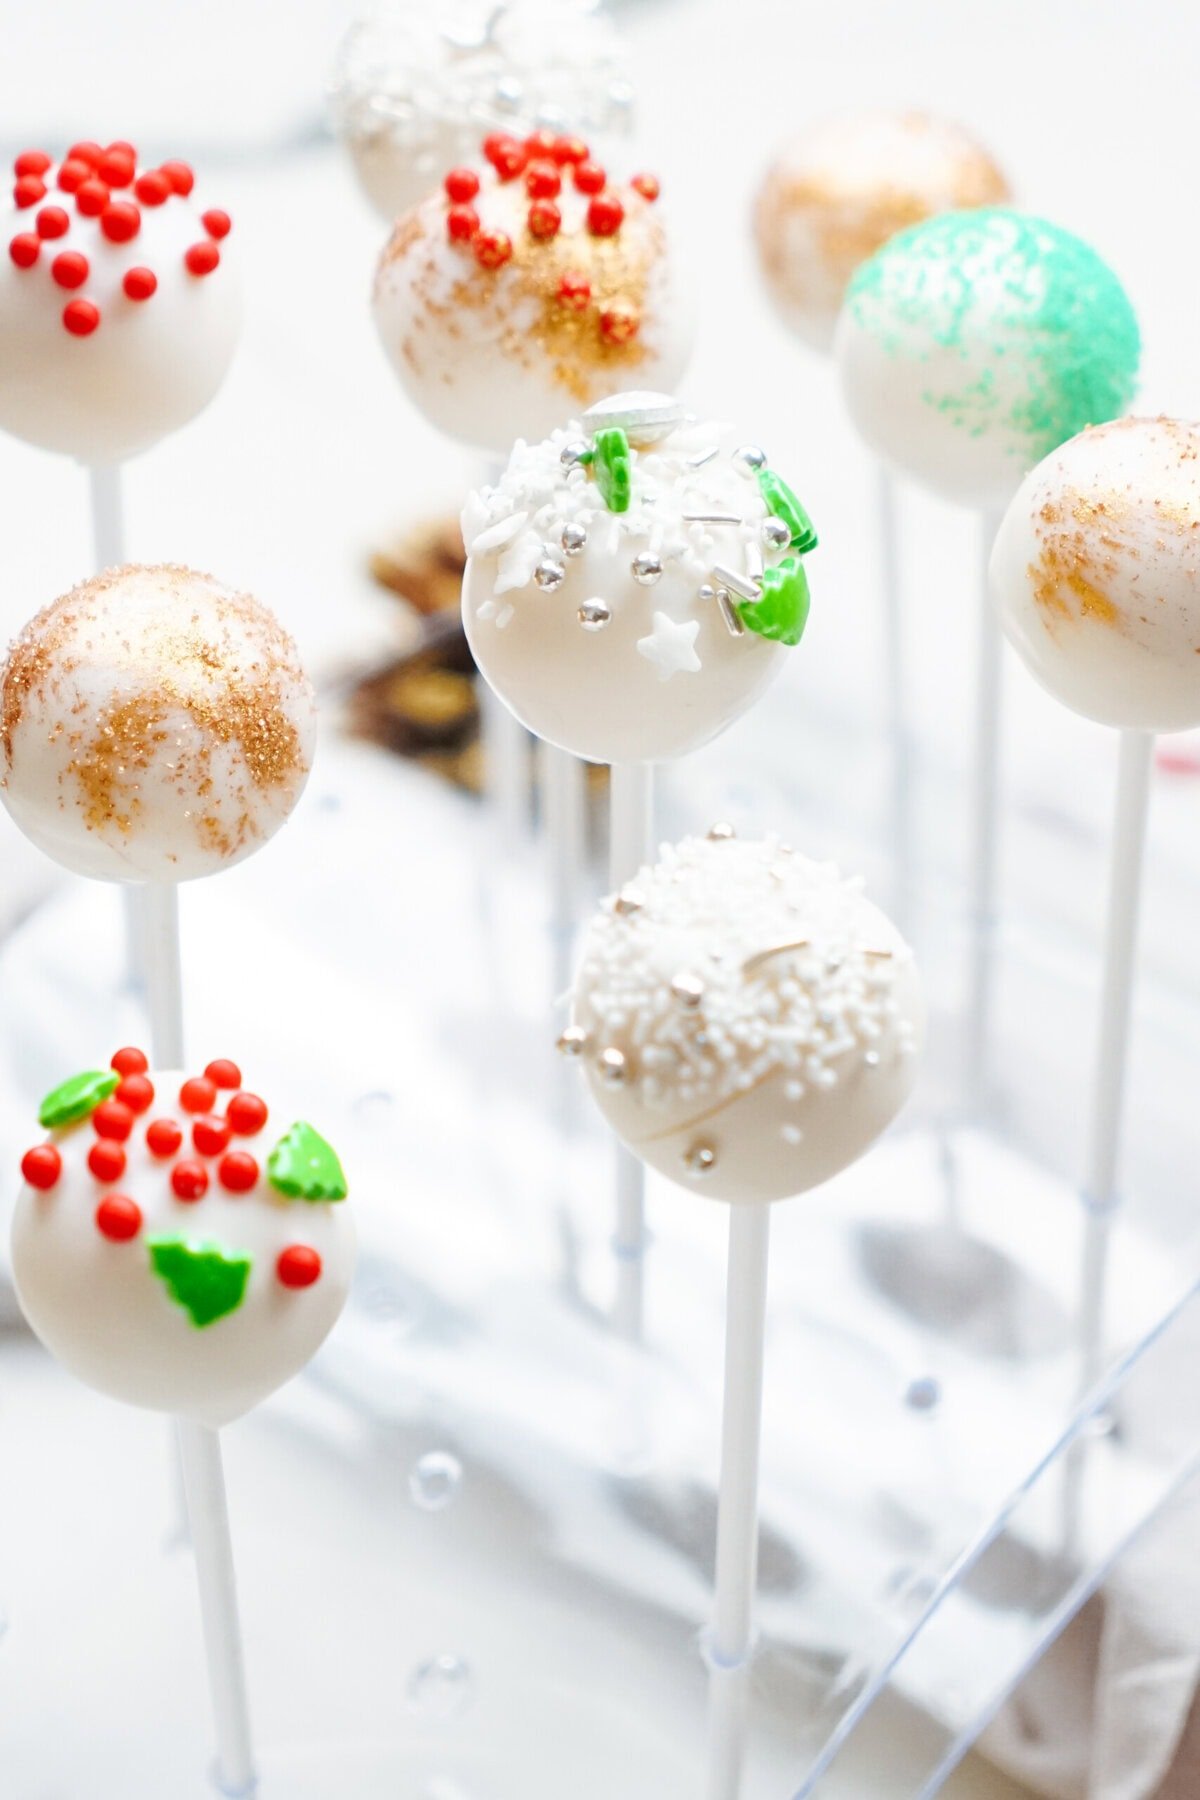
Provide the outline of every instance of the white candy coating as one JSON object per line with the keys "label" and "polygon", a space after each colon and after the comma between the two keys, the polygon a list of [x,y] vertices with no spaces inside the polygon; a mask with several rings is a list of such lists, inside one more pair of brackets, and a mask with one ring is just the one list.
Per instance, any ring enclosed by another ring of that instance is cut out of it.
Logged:
{"label": "white candy coating", "polygon": [[593,0],[437,0],[394,0],[354,23],[343,41],[333,78],[331,96],[335,124],[370,203],[389,222],[427,197],[448,168],[474,160],[482,136],[492,129],[523,134],[536,127],[583,133],[628,133],[632,119],[632,94],[617,33]]}
{"label": "white candy coating", "polygon": [[835,116],[812,126],[786,145],[766,175],[756,200],[754,220],[759,257],[769,292],[786,326],[815,349],[830,352],[845,289],[856,268],[897,232],[942,211],[994,204],[1008,198],[1008,183],[987,150],[957,123],[915,111],[874,110]]}
{"label": "white candy coating", "polygon": [[290,638],[262,604],[185,567],[136,565],[108,571],[51,604],[33,619],[14,644],[0,678],[0,796],[19,827],[44,852],[75,873],[113,881],[189,880],[230,866],[259,848],[289,816],[307,780],[316,737],[315,699]]}
{"label": "white candy coating", "polygon": [[630,395],[601,408],[601,418],[642,416],[667,420],[648,444],[645,430],[632,425],[632,499],[625,513],[609,511],[592,471],[570,459],[591,442],[590,420],[560,429],[538,444],[517,443],[499,483],[470,495],[461,520],[468,559],[463,584],[463,621],[473,657],[498,698],[536,735],[590,761],[639,761],[675,757],[709,740],[741,714],[783,667],[787,648],[748,629],[734,636],[726,617],[739,596],[719,597],[722,570],[743,577],[781,563],[787,548],[766,545],[763,532],[774,524],[750,463],[733,455],[745,441],[718,424],[690,419],[671,429],[672,404],[668,397]]}
{"label": "white candy coating", "polygon": [[[226,237],[218,243],[219,265],[206,274],[192,274],[184,260],[189,248],[212,241],[201,216],[210,201],[174,193],[162,205],[139,205],[131,188],[113,189],[112,201],[139,206],[140,230],[130,241],[113,242],[105,235],[99,218],[79,213],[73,195],[56,189],[57,167],[43,177],[48,192],[41,204],[19,209],[6,190],[0,219],[0,428],[31,444],[95,465],[108,465],[137,454],[190,421],[213,399],[232,362],[241,324],[241,297]],[[70,221],[66,234],[43,240],[36,263],[26,269],[13,262],[7,250],[15,235],[37,235],[37,216],[46,206],[62,210]],[[86,336],[75,335],[63,325],[64,309],[78,299],[97,306],[101,322]],[[89,266],[86,281],[73,289],[57,284],[51,269],[58,256],[81,253]],[[150,298],[134,300],[124,292],[124,277],[133,269],[150,269],[158,284]]]}
{"label": "white candy coating", "polygon": [[[24,1185],[15,1208],[11,1244],[13,1273],[24,1317],[53,1356],[85,1384],[126,1403],[186,1416],[216,1428],[240,1416],[300,1371],[320,1347],[342,1311],[354,1269],[356,1238],[349,1202],[288,1200],[269,1185],[265,1170],[267,1152],[293,1121],[271,1119],[259,1137],[232,1140],[232,1147],[249,1150],[260,1164],[259,1180],[250,1192],[229,1193],[215,1175],[220,1158],[200,1157],[187,1140],[191,1122],[175,1102],[183,1077],[173,1071],[152,1073],[157,1098],[149,1114],[138,1120],[126,1144],[127,1168],[116,1182],[97,1181],[86,1161],[97,1136],[89,1120],[48,1135],[64,1159],[60,1179],[48,1192]],[[151,1266],[148,1242],[157,1238],[181,1239],[253,1259],[244,1297],[236,1310],[199,1327]],[[107,1238],[96,1226],[96,1207],[112,1192],[132,1198],[143,1214],[138,1234],[124,1242]],[[295,1243],[316,1251],[322,1261],[319,1278],[308,1288],[287,1288],[277,1278],[279,1253]],[[173,1116],[185,1126],[185,1144],[177,1157],[157,1158],[146,1148],[145,1120]],[[181,1201],[171,1187],[171,1168],[185,1155],[206,1165],[211,1183],[200,1201]]]}
{"label": "white candy coating", "polygon": [[830,865],[811,862],[778,842],[709,837],[666,847],[616,898],[604,902],[589,928],[575,985],[569,1046],[582,1060],[595,1101],[618,1136],[649,1166],[706,1196],[727,1201],[776,1201],[817,1186],[856,1160],[892,1121],[913,1088],[924,1025],[923,995],[911,952],[889,920]]}
{"label": "white candy coating", "polygon": [[[377,267],[372,311],[381,339],[403,387],[424,416],[448,436],[499,455],[518,437],[545,437],[565,416],[627,386],[674,390],[686,367],[692,344],[692,311],[662,207],[625,182],[609,182],[625,213],[618,233],[595,236],[586,225],[590,196],[576,190],[568,168],[555,201],[563,226],[553,239],[535,239],[526,227],[531,203],[522,178],[502,182],[487,163],[475,164],[482,188],[472,202],[483,234],[502,234],[513,245],[511,258],[495,269],[481,265],[470,243],[449,241],[447,196],[439,191],[400,219]],[[561,299],[563,277],[586,277],[591,293],[581,307]],[[623,335],[630,318],[636,323],[632,336]]]}
{"label": "white candy coating", "polygon": [[1071,710],[1109,726],[1171,732],[1200,726],[1200,427],[1169,418],[1127,418],[1082,432],[1040,463],[1026,478],[1003,519],[991,557],[991,586],[1007,637],[1037,680]]}

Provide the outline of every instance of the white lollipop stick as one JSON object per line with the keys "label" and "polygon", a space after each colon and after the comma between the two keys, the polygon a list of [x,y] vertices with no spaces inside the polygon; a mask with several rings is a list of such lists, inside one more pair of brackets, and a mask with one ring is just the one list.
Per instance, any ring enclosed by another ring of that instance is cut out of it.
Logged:
{"label": "white lollipop stick", "polygon": [[[196,1566],[217,1751],[216,1778],[220,1791],[234,1800],[249,1800],[257,1788],[231,1538],[219,1437],[215,1430],[182,1416],[176,1420],[190,1535]],[[171,883],[154,883],[144,887],[145,940],[144,956],[151,1021],[152,1061],[156,1068],[179,1069],[184,1066],[183,1023],[177,886]]]}
{"label": "white lollipop stick", "polygon": [[504,844],[512,848],[524,838],[528,830],[529,772],[529,742],[523,727],[485,682],[479,682],[485,792],[493,806]]}
{"label": "white lollipop stick", "polygon": [[882,598],[882,645],[884,657],[884,699],[886,734],[890,766],[888,834],[892,853],[892,914],[901,930],[907,930],[914,885],[912,772],[906,706],[902,586],[900,578],[896,483],[893,474],[883,462],[876,465],[877,548]]}
{"label": "white lollipop stick", "polygon": [[1154,733],[1128,729],[1120,734],[1117,790],[1113,828],[1099,1028],[1091,1094],[1087,1154],[1083,1195],[1087,1211],[1081,1274],[1079,1317],[1081,1393],[1087,1393],[1103,1370],[1107,1278],[1127,1075],[1132,1003],[1136,974],[1137,944]]}
{"label": "white lollipop stick", "polygon": [[[645,1169],[642,1161],[619,1143],[615,1147],[615,1216],[614,1251],[617,1263],[614,1323],[619,1333],[631,1342],[641,1341],[644,1326],[645,1226]],[[610,831],[609,872],[612,891],[619,891],[640,869],[652,853],[654,772],[652,763],[614,764],[610,770]]]}
{"label": "white lollipop stick", "polygon": [[732,1204],[729,1225],[724,1391],[713,1619],[708,1637],[709,1699],[706,1800],[737,1800],[741,1793],[748,1726],[759,1530],[758,1499],[770,1218],[770,1205],[762,1202]]}
{"label": "white lollipop stick", "polygon": [[585,765],[576,757],[540,739],[537,744],[550,889],[549,917],[552,942],[552,990],[556,1007],[566,993],[571,981],[571,939],[578,919],[580,878],[586,848],[585,825],[586,787]]}
{"label": "white lollipop stick", "polygon": [[969,1108],[977,1111],[983,1099],[987,1078],[994,993],[1002,712],[1002,674],[1003,640],[998,613],[990,601],[987,576],[988,558],[1000,522],[994,513],[980,514],[981,575],[972,808],[972,831],[968,891],[969,970],[966,1015],[966,1095]]}

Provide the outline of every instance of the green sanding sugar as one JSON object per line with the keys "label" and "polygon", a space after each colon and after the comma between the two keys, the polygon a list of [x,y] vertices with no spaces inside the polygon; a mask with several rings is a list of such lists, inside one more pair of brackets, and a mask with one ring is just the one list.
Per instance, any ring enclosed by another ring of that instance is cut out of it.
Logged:
{"label": "green sanding sugar", "polygon": [[1127,410],[1135,390],[1140,348],[1138,323],[1123,288],[1108,266],[1082,240],[1043,220],[1000,207],[944,214],[902,232],[857,269],[846,296],[853,321],[893,355],[928,361],[937,349],[962,359],[962,382],[947,377],[945,356],[939,356],[936,379],[923,398],[958,428],[975,437],[998,428],[1021,438],[1036,461],[1089,425],[1109,421]]}

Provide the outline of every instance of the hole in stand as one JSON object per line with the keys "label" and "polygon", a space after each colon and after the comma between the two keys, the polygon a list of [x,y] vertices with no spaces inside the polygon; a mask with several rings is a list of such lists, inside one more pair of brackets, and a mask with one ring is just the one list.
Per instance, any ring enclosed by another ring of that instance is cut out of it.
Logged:
{"label": "hole in stand", "polygon": [[927,1414],[931,1413],[937,1409],[941,1402],[942,1394],[940,1382],[933,1376],[923,1376],[912,1379],[905,1390],[903,1398],[905,1406],[914,1411]]}
{"label": "hole in stand", "polygon": [[443,1511],[453,1503],[458,1496],[462,1484],[463,1470],[460,1461],[448,1452],[430,1452],[419,1459],[409,1473],[409,1491],[413,1502],[420,1510],[431,1513]]}
{"label": "hole in stand", "polygon": [[475,1696],[475,1683],[471,1669],[462,1657],[452,1652],[444,1652],[418,1665],[409,1678],[406,1689],[408,1707],[424,1721],[436,1723],[452,1723],[463,1717],[473,1703]]}

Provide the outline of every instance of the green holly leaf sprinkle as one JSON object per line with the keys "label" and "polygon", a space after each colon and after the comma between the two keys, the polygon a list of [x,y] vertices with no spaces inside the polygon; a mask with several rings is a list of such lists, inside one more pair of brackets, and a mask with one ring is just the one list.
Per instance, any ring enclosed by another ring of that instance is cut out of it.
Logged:
{"label": "green holly leaf sprinkle", "polygon": [[776,565],[765,569],[761,578],[762,593],[758,601],[738,603],[738,614],[746,628],[768,639],[789,646],[795,646],[801,641],[809,613],[810,599],[807,577],[798,555],[788,555]]}
{"label": "green holly leaf sprinkle", "polygon": [[203,1328],[238,1309],[244,1300],[252,1264],[249,1254],[227,1254],[214,1244],[190,1242],[182,1238],[160,1237],[146,1241],[152,1270],[163,1280],[172,1299],[186,1310],[196,1328]]}
{"label": "green holly leaf sprinkle", "polygon": [[337,1154],[323,1137],[309,1124],[297,1121],[283,1136],[268,1157],[267,1169],[269,1184],[286,1197],[311,1202],[345,1200],[348,1192],[347,1181]]}
{"label": "green holly leaf sprinkle", "polygon": [[765,467],[758,471],[757,478],[760,491],[770,513],[781,519],[789,529],[791,548],[802,556],[817,546],[818,537],[810,517],[789,485],[773,471]]}
{"label": "green holly leaf sprinkle", "polygon": [[101,1102],[113,1094],[120,1082],[120,1076],[115,1070],[88,1071],[72,1077],[55,1088],[41,1101],[38,1114],[39,1124],[45,1128],[63,1127],[90,1117]]}
{"label": "green holly leaf sprinkle", "polygon": [[625,513],[629,508],[631,493],[631,460],[628,440],[625,431],[619,427],[610,427],[597,432],[593,440],[592,473],[607,508],[614,513]]}

